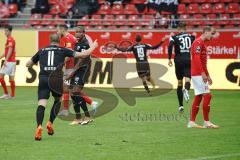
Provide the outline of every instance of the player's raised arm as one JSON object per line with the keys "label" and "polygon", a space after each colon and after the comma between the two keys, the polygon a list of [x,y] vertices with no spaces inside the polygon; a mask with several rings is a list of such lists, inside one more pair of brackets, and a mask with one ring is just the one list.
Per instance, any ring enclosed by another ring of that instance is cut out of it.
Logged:
{"label": "player's raised arm", "polygon": [[170,36],[170,41],[168,45],[168,58],[169,60],[168,65],[171,66],[172,66],[172,60],[171,62],[173,48],[174,46],[174,39],[171,37]]}
{"label": "player's raised arm", "polygon": [[159,48],[166,40],[166,39],[170,37],[168,36],[163,37],[162,39],[157,45],[153,46],[150,46],[146,49],[153,49],[151,50]]}
{"label": "player's raised arm", "polygon": [[80,52],[76,52],[74,56],[76,58],[84,58],[88,56],[98,47],[98,43],[96,39],[91,45],[90,43],[90,48],[84,51]]}

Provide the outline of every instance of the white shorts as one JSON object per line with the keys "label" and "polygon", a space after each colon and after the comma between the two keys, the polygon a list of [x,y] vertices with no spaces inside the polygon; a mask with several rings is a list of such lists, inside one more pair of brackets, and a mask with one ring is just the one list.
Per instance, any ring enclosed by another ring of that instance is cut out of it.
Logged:
{"label": "white shorts", "polygon": [[[71,68],[72,69],[65,69],[64,72],[64,77],[69,76],[67,75],[71,74],[72,70],[73,71],[75,70]],[[64,84],[69,86],[70,84],[70,80],[64,80]]]}
{"label": "white shorts", "polygon": [[7,67],[3,66],[2,67],[0,70],[0,74],[9,75],[10,76],[14,76],[15,75],[16,67],[16,62],[8,62],[7,61],[6,66]]}
{"label": "white shorts", "polygon": [[206,84],[203,80],[202,76],[192,76],[191,79],[192,77],[192,81],[195,95],[199,95],[207,93],[210,93],[209,86],[207,82]]}

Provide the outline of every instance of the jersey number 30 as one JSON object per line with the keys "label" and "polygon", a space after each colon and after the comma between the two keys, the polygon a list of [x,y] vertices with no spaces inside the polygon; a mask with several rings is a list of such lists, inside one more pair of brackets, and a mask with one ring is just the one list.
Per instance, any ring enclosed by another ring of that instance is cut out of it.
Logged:
{"label": "jersey number 30", "polygon": [[53,66],[54,64],[54,51],[48,51],[48,66]]}
{"label": "jersey number 30", "polygon": [[182,37],[180,38],[179,38],[181,45],[180,44],[180,49],[184,50],[185,49],[190,49],[191,45],[191,41],[190,37]]}

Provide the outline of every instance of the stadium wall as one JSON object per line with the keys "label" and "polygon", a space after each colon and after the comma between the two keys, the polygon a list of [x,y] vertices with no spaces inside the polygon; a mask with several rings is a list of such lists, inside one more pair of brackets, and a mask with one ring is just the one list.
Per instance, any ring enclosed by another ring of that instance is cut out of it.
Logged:
{"label": "stadium wall", "polygon": [[[96,39],[98,39],[100,45],[93,54],[93,60],[91,74],[88,80],[87,87],[114,87],[119,88],[142,87],[141,80],[137,76],[134,56],[130,53],[123,54],[120,52],[114,51],[110,53],[106,52],[103,47],[104,44],[110,41],[119,42],[124,39],[134,41],[135,34],[140,32],[130,32],[92,31],[87,33],[89,41]],[[240,36],[239,32],[235,31],[221,31],[213,42],[208,44],[209,60],[208,65],[213,81],[212,89],[240,89],[240,60],[238,59],[240,54],[240,46],[239,42]],[[49,39],[48,37],[51,32],[47,31],[29,31],[19,30],[12,33],[16,40],[17,46],[16,48],[17,54],[16,84],[19,86],[37,86],[38,82],[38,75],[39,70],[37,65],[28,70],[25,66],[25,64],[30,57],[39,49],[49,44]],[[151,72],[157,84],[160,88],[176,88],[177,81],[176,80],[174,71],[174,67],[168,67],[167,62],[167,46],[168,42],[165,42],[162,47],[149,53],[150,58],[149,60],[151,68]],[[145,31],[140,33],[144,36],[143,41],[153,45],[158,43],[164,35],[174,33],[166,32],[161,33]],[[0,31],[0,53],[3,53],[4,46],[6,38],[3,35],[3,31]],[[197,32],[195,33],[197,36],[201,33]]]}

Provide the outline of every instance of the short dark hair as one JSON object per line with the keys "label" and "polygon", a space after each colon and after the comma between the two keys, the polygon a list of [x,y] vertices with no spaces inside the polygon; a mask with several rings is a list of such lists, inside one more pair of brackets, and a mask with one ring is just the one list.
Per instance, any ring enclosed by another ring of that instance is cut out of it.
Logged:
{"label": "short dark hair", "polygon": [[65,24],[62,24],[58,25],[58,27],[63,28],[66,30],[68,30],[68,26]]}
{"label": "short dark hair", "polygon": [[58,34],[54,33],[55,34],[51,34],[50,37],[50,42],[53,43],[60,43],[60,36]]}
{"label": "short dark hair", "polygon": [[11,32],[12,32],[13,28],[11,25],[8,25],[4,27],[6,29]]}
{"label": "short dark hair", "polygon": [[81,31],[84,33],[85,33],[85,27],[83,26],[78,26],[77,25],[76,30]]}
{"label": "short dark hair", "polygon": [[142,38],[140,34],[137,34],[135,40],[137,42],[141,42],[142,40]]}
{"label": "short dark hair", "polygon": [[186,29],[186,23],[185,22],[181,22],[178,24],[178,28],[181,29]]}
{"label": "short dark hair", "polygon": [[203,33],[210,31],[213,29],[211,26],[205,26],[203,29]]}

